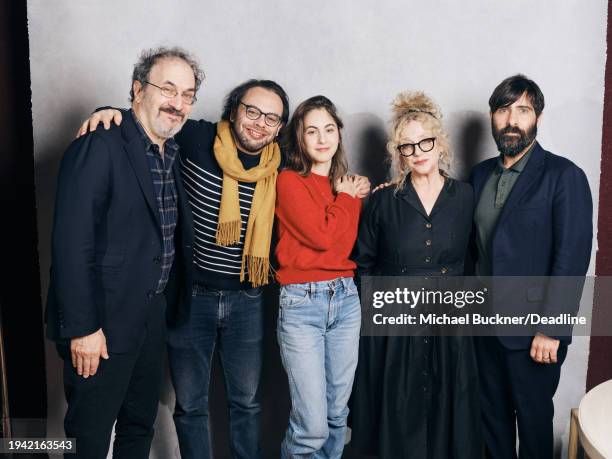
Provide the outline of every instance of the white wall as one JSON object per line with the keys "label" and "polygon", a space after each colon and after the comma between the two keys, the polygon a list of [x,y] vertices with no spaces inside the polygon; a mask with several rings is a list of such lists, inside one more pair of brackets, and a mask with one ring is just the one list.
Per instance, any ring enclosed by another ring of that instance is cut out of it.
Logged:
{"label": "white wall", "polygon": [[[197,54],[208,73],[193,116],[218,119],[223,97],[236,84],[251,77],[276,79],[288,91],[293,105],[314,94],[325,94],[338,104],[346,124],[346,140],[354,169],[363,172],[376,171],[382,159],[390,100],[403,89],[423,89],[436,99],[443,109],[455,148],[457,175],[465,175],[467,165],[495,154],[487,117],[487,100],[493,88],[505,77],[521,71],[540,84],[547,101],[538,139],[545,148],[574,160],[587,174],[597,204],[599,185],[607,4],[606,0],[516,0],[496,3],[489,0],[454,1],[450,0],[369,2],[354,0],[180,1],[144,0],[67,1],[28,0],[41,276],[44,289],[48,283],[50,229],[58,161],[80,123],[98,105],[126,106],[132,67],[141,48],[178,44]],[[575,339],[564,367],[557,397],[555,425],[559,449],[567,436],[570,407],[576,406],[584,390],[589,340]],[[49,436],[60,436],[64,405],[58,360],[50,347],[48,351],[49,411]],[[169,388],[160,409],[159,424],[162,434],[157,436],[153,455],[167,458],[175,449],[171,418],[172,394]]]}

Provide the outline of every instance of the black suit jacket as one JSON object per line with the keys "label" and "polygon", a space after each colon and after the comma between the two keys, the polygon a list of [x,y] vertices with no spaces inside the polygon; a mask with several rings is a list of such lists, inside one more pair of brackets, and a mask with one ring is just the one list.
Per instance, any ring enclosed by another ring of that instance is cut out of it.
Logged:
{"label": "black suit jacket", "polygon": [[[583,171],[569,160],[546,151],[537,142],[529,160],[514,186],[498,219],[491,242],[492,266],[492,276],[513,276],[532,277],[531,282],[524,279],[514,285],[505,285],[513,292],[505,297],[515,301],[510,307],[516,307],[517,300],[527,312],[534,312],[546,315],[555,315],[562,312],[576,313],[582,284],[578,277],[585,275],[589,265],[592,245],[592,199],[587,179]],[[476,204],[480,199],[482,191],[497,162],[497,156],[484,161],[474,167],[469,180],[474,189]],[[519,337],[499,336],[503,345],[511,349],[530,348],[531,337]],[[496,295],[495,305],[504,303],[504,295]],[[555,282],[554,278],[545,281],[544,276],[566,276]],[[549,331],[543,327],[535,330],[550,335]],[[570,342],[570,337],[557,336],[566,342]],[[575,276],[571,280],[567,276]]]}
{"label": "black suit jacket", "polygon": [[[102,327],[110,352],[126,352],[136,346],[144,330],[144,325],[161,272],[162,238],[159,213],[143,141],[132,117],[126,115],[122,124],[107,131],[101,128],[74,141],[64,155],[59,172],[52,240],[51,278],[47,304],[47,334],[50,339],[59,341],[90,334]],[[182,184],[177,160],[174,165],[175,182],[178,195],[179,220],[175,232],[176,255],[165,292],[168,304],[167,315],[170,322],[179,322],[188,316],[191,296],[193,223],[191,212]]]}

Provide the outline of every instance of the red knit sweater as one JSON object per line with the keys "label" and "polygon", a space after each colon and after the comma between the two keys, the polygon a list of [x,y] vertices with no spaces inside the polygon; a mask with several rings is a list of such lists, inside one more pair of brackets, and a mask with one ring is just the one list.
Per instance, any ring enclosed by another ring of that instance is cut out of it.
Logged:
{"label": "red knit sweater", "polygon": [[293,171],[285,170],[277,177],[277,193],[276,212],[279,238],[276,250],[276,255],[279,266],[276,277],[281,285],[329,280],[341,277],[352,277],[356,264],[348,258],[356,241],[361,200],[346,193],[333,194],[328,177],[310,173],[306,178]]}

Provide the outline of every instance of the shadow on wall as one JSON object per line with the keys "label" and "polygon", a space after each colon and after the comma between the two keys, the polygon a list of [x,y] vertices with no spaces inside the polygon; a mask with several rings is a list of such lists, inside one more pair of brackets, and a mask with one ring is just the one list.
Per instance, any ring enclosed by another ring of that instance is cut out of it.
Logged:
{"label": "shadow on wall", "polygon": [[[388,139],[388,131],[383,120],[369,112],[344,116],[345,126],[344,139],[351,172],[368,176],[373,187],[378,185],[392,178],[393,174],[386,147]],[[452,113],[447,119],[446,128],[449,133],[454,157],[451,175],[457,179],[467,181],[471,168],[479,162],[495,153],[492,142],[488,117],[485,113],[471,111]]]}
{"label": "shadow on wall", "polygon": [[384,182],[389,178],[390,170],[390,164],[387,160],[388,156],[386,151],[387,133],[384,123],[380,118],[370,113],[360,113],[342,117],[345,124],[343,138],[348,158],[350,172],[368,176],[373,187]]}
{"label": "shadow on wall", "polygon": [[497,150],[491,150],[491,137],[489,117],[485,113],[471,111],[451,113],[447,118],[447,123],[446,128],[450,136],[451,146],[454,156],[451,175],[459,180],[468,181],[471,168],[484,159],[492,155]]}

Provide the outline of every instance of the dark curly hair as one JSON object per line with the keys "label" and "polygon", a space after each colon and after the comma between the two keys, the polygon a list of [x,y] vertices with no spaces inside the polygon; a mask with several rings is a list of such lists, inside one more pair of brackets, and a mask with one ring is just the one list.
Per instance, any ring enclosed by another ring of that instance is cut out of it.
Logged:
{"label": "dark curly hair", "polygon": [[238,109],[238,107],[242,99],[248,90],[255,87],[260,87],[273,92],[278,95],[282,102],[283,106],[283,111],[281,117],[282,124],[286,126],[289,115],[289,100],[287,95],[283,88],[277,83],[271,80],[250,79],[236,87],[228,94],[225,100],[223,111],[221,119],[229,122],[231,117]]}

